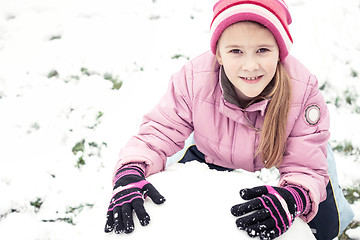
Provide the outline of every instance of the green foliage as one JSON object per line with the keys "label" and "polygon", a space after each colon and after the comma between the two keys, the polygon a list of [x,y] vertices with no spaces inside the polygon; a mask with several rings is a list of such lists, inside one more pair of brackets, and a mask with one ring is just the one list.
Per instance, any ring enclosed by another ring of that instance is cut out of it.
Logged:
{"label": "green foliage", "polygon": [[42,220],[42,222],[60,222],[60,221],[68,223],[72,225],[75,225],[74,221],[73,223],[73,218],[71,217],[62,217],[64,218],[49,219],[45,220],[47,219]]}
{"label": "green foliage", "polygon": [[98,115],[97,115],[95,120],[97,121],[91,126],[86,127],[93,130],[101,123],[101,119],[103,115],[103,112],[99,111],[98,110]]}
{"label": "green foliage", "polygon": [[4,218],[8,216],[9,214],[14,213],[19,213],[20,211],[16,209],[12,209],[14,208],[11,209],[8,211],[4,213],[0,214],[0,221]]}
{"label": "green foliage", "polygon": [[[82,139],[82,140],[76,143],[72,149],[73,154],[75,155],[79,155],[79,156],[75,165],[75,167],[80,168],[86,164],[86,163],[85,159],[95,155],[100,156],[101,154],[101,150],[103,146],[107,147],[107,143],[103,142],[99,144],[100,143],[92,142],[88,142],[84,139]],[[77,153],[81,152],[80,153],[80,154]]]}
{"label": "green foliage", "polygon": [[72,75],[71,74],[70,79],[79,80],[80,80],[80,77],[76,75]]}
{"label": "green foliage", "polygon": [[104,115],[103,112],[99,111],[98,110],[98,114],[96,118],[97,121]]}
{"label": "green foliage", "polygon": [[356,106],[355,108],[355,112],[356,114],[360,114],[360,106]]}
{"label": "green foliage", "polygon": [[94,74],[95,73],[91,73],[87,68],[83,67],[80,69],[80,70],[82,74],[87,75],[85,76],[90,76]]}
{"label": "green foliage", "polygon": [[358,100],[359,95],[355,92],[352,91],[348,89],[346,89],[344,93],[344,94],[346,101],[347,104],[352,105],[354,103],[356,103],[357,98]]}
{"label": "green foliage", "polygon": [[136,69],[133,71],[140,71],[140,72],[144,71],[144,67],[143,66],[139,66],[136,61],[135,63],[134,61],[134,65]]}
{"label": "green foliage", "polygon": [[40,129],[40,127],[39,123],[35,122],[30,125],[28,131],[27,129],[27,134],[29,134],[33,132],[34,131],[36,131]]}
{"label": "green foliage", "polygon": [[43,200],[42,199],[38,197],[36,200],[32,201],[30,201],[30,205],[34,207],[36,213],[38,212],[41,207],[43,203]]}
{"label": "green foliage", "polygon": [[351,76],[354,78],[358,77],[359,75],[357,71],[353,69],[351,69]]}
{"label": "green foliage", "polygon": [[344,231],[338,238],[340,240],[352,240],[346,233],[347,230],[351,229],[355,229],[359,227],[360,227],[360,222],[358,221],[354,221],[356,220],[352,221]]}
{"label": "green foliage", "polygon": [[319,90],[323,91],[324,90],[328,88],[329,86],[329,84],[326,80],[320,87],[319,85]]}
{"label": "green foliage", "polygon": [[[358,183],[358,184],[352,187],[347,188],[343,190],[344,195],[348,202],[351,204],[355,203],[356,201],[360,201],[360,183]],[[346,233],[347,230],[352,229],[359,228],[360,226],[360,222],[355,220],[354,219],[339,237],[338,239],[342,240],[346,240],[350,239]]]}
{"label": "green foliage", "polygon": [[84,155],[85,149],[85,139],[80,140],[82,141],[77,142],[73,148],[72,149],[73,154],[76,155],[77,155],[78,152],[81,152],[81,154],[77,160],[76,164],[74,165],[78,168],[79,168],[84,165],[85,165]]}
{"label": "green foliage", "polygon": [[78,214],[86,207],[92,208],[94,205],[95,204],[91,204],[87,203],[88,204],[80,204],[80,205],[75,207],[71,207],[71,206],[67,208],[68,209],[64,212],[67,214],[71,214],[70,213],[77,215]]}
{"label": "green foliage", "polygon": [[186,55],[180,54],[176,54],[172,56],[171,59],[175,59],[184,58],[188,60],[191,58],[184,56]]}
{"label": "green foliage", "polygon": [[353,203],[360,200],[360,183],[356,184],[355,185],[355,186],[350,187],[343,190],[344,195],[346,199],[347,199],[350,204],[354,204]]}
{"label": "green foliage", "polygon": [[[87,140],[83,133],[81,136],[81,140],[75,142],[71,150],[73,154],[77,157],[75,165],[76,168],[80,168],[86,164],[87,160],[93,156],[97,156],[100,157],[103,146],[107,147],[107,143]],[[98,111],[93,113],[94,115],[95,121],[93,122],[89,125],[83,125],[84,131],[85,129],[88,133],[91,129],[91,131],[95,131],[97,127],[101,124],[101,121],[104,115],[103,111]],[[70,113],[74,111],[76,111],[75,110],[71,108]],[[73,129],[69,129],[69,131],[73,132]]]}
{"label": "green foliage", "polygon": [[[358,114],[360,113],[360,106],[358,105],[357,104],[359,98],[359,94],[356,92],[356,88],[352,88],[348,87],[341,95],[337,95],[333,101],[329,101],[326,103],[331,103],[335,105],[337,109],[338,108],[341,108],[345,106],[346,106],[350,107],[351,111]],[[323,86],[320,86],[325,88],[324,84]]]}
{"label": "green foliage", "polygon": [[120,89],[123,83],[122,81],[118,79],[118,76],[114,77],[113,75],[109,73],[105,73],[103,77],[105,78],[103,79],[110,81],[113,85],[112,89],[115,90],[116,90]]}
{"label": "green foliage", "polygon": [[51,70],[48,74],[47,76],[49,79],[55,77],[59,77],[59,72],[58,74],[57,70]]}
{"label": "green foliage", "polygon": [[84,155],[81,155],[77,160],[76,164],[75,165],[76,168],[80,168],[87,163],[85,162],[84,158]]}
{"label": "green foliage", "polygon": [[88,203],[84,204],[81,204],[78,206],[73,207],[69,206],[65,211],[65,216],[56,218],[54,219],[43,219],[42,222],[65,222],[72,225],[75,225],[74,218],[87,207],[87,208],[91,208],[95,205],[93,204]]}
{"label": "green foliage", "polygon": [[[332,104],[337,108],[341,108],[345,107],[347,109],[351,111],[351,113],[355,113],[360,114],[359,95],[358,90],[357,92],[357,87],[351,86],[347,86],[345,90],[339,91],[332,84],[327,81],[326,81],[321,85],[319,87],[320,90],[325,92],[323,96],[333,96],[326,100],[327,104]],[[352,72],[352,76],[354,77],[358,77],[358,73],[354,70]]]}
{"label": "green foliage", "polygon": [[73,148],[72,149],[73,154],[75,155],[79,152],[84,152],[85,148],[85,139],[80,140],[82,141],[77,142]]}
{"label": "green foliage", "polygon": [[150,17],[149,15],[149,20],[156,20],[160,19],[160,15],[151,15]]}
{"label": "green foliage", "polygon": [[53,40],[57,40],[62,38],[62,36],[60,35],[52,35],[49,40],[52,41]]}
{"label": "green foliage", "polygon": [[40,129],[40,125],[36,122],[34,122],[31,126],[32,129],[39,130]]}
{"label": "green foliage", "polygon": [[[116,90],[120,89],[123,83],[119,78],[118,76],[113,76],[113,74],[109,73],[104,73],[103,76],[104,79],[111,82],[112,84],[112,90]],[[83,75],[88,76],[96,75],[100,75],[100,74],[94,71],[90,71],[88,68],[82,67],[80,70]],[[143,69],[140,70],[143,71]]]}
{"label": "green foliage", "polygon": [[346,140],[342,142],[339,142],[334,148],[333,146],[333,150],[338,152],[342,152],[346,155],[360,155],[360,149],[358,147],[354,147],[352,143],[352,142]]}

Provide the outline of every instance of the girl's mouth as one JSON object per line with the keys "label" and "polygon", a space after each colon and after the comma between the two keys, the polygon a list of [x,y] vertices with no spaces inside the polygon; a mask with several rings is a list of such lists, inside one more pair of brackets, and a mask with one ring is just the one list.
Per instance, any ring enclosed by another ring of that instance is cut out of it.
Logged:
{"label": "girl's mouth", "polygon": [[258,82],[262,79],[263,75],[259,76],[253,77],[240,77],[243,81],[250,84],[254,84]]}

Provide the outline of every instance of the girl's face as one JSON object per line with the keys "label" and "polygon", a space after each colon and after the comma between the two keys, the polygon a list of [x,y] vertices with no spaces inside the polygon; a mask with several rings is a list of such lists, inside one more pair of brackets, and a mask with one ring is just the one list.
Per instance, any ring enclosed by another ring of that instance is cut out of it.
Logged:
{"label": "girl's face", "polygon": [[231,83],[235,86],[236,93],[239,101],[242,105],[247,103],[260,94],[274,77],[279,59],[279,49],[276,41],[272,33],[266,28],[256,23],[250,22],[239,22],[230,26],[224,30],[218,42],[216,58],[223,67],[226,74]]}

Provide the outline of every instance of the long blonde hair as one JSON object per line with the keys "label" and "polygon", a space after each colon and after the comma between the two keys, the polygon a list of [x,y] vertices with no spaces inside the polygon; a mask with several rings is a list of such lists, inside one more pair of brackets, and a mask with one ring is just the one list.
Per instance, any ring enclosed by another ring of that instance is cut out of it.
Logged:
{"label": "long blonde hair", "polygon": [[271,83],[273,85],[266,95],[263,95],[262,98],[270,99],[265,116],[264,123],[261,130],[260,141],[258,148],[256,152],[256,156],[259,155],[266,168],[270,168],[274,166],[279,166],[285,151],[286,145],[286,132],[287,122],[291,101],[291,84],[290,79],[283,65],[279,62],[273,79]]}

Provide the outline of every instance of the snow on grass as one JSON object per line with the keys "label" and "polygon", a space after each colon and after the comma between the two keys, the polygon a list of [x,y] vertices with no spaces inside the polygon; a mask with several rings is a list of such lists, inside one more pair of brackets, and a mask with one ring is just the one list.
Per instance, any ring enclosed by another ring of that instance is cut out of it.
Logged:
{"label": "snow on grass", "polygon": [[[119,150],[137,130],[143,114],[150,110],[166,90],[168,78],[189,59],[209,49],[209,27],[212,16],[211,12],[214,1],[202,0],[195,1],[137,0],[127,2],[111,0],[80,0],[76,1],[44,0],[2,0],[0,4],[0,171],[0,239],[103,239],[118,238],[113,234],[103,234],[107,206],[111,196],[111,177]],[[360,185],[359,139],[360,43],[358,34],[360,10],[358,0],[349,0],[340,3],[334,0],[320,1],[287,0],[294,18],[291,28],[294,39],[293,55],[303,61],[317,76],[331,114],[331,144],[335,151],[340,184],[345,188],[355,190],[353,208],[355,212],[354,227],[346,232],[353,239],[360,238],[358,223],[360,212],[358,192]],[[144,235],[159,231],[172,238],[183,232],[182,222],[193,221],[187,215],[170,220],[172,211],[197,208],[188,203],[189,199],[178,199],[190,192],[195,194],[194,186],[198,189],[197,201],[210,208],[218,207],[224,211],[214,214],[214,218],[224,218],[226,228],[239,238],[246,235],[235,228],[235,221],[228,210],[236,201],[238,192],[244,183],[234,184],[229,190],[218,188],[231,197],[223,201],[210,202],[215,193],[208,189],[211,184],[191,181],[194,173],[200,175],[210,183],[217,178],[226,180],[228,175],[217,173],[192,164],[188,166],[171,166],[168,171],[151,177],[168,200],[164,206],[156,206],[146,201],[153,223],[146,228],[138,227],[134,234]],[[247,184],[253,185],[260,181],[276,184],[276,174],[271,171],[263,171],[248,176]],[[204,216],[203,223],[199,218],[199,227],[214,223]],[[169,180],[170,178],[180,191],[173,190]],[[166,228],[160,230],[160,224],[166,224]]]}

